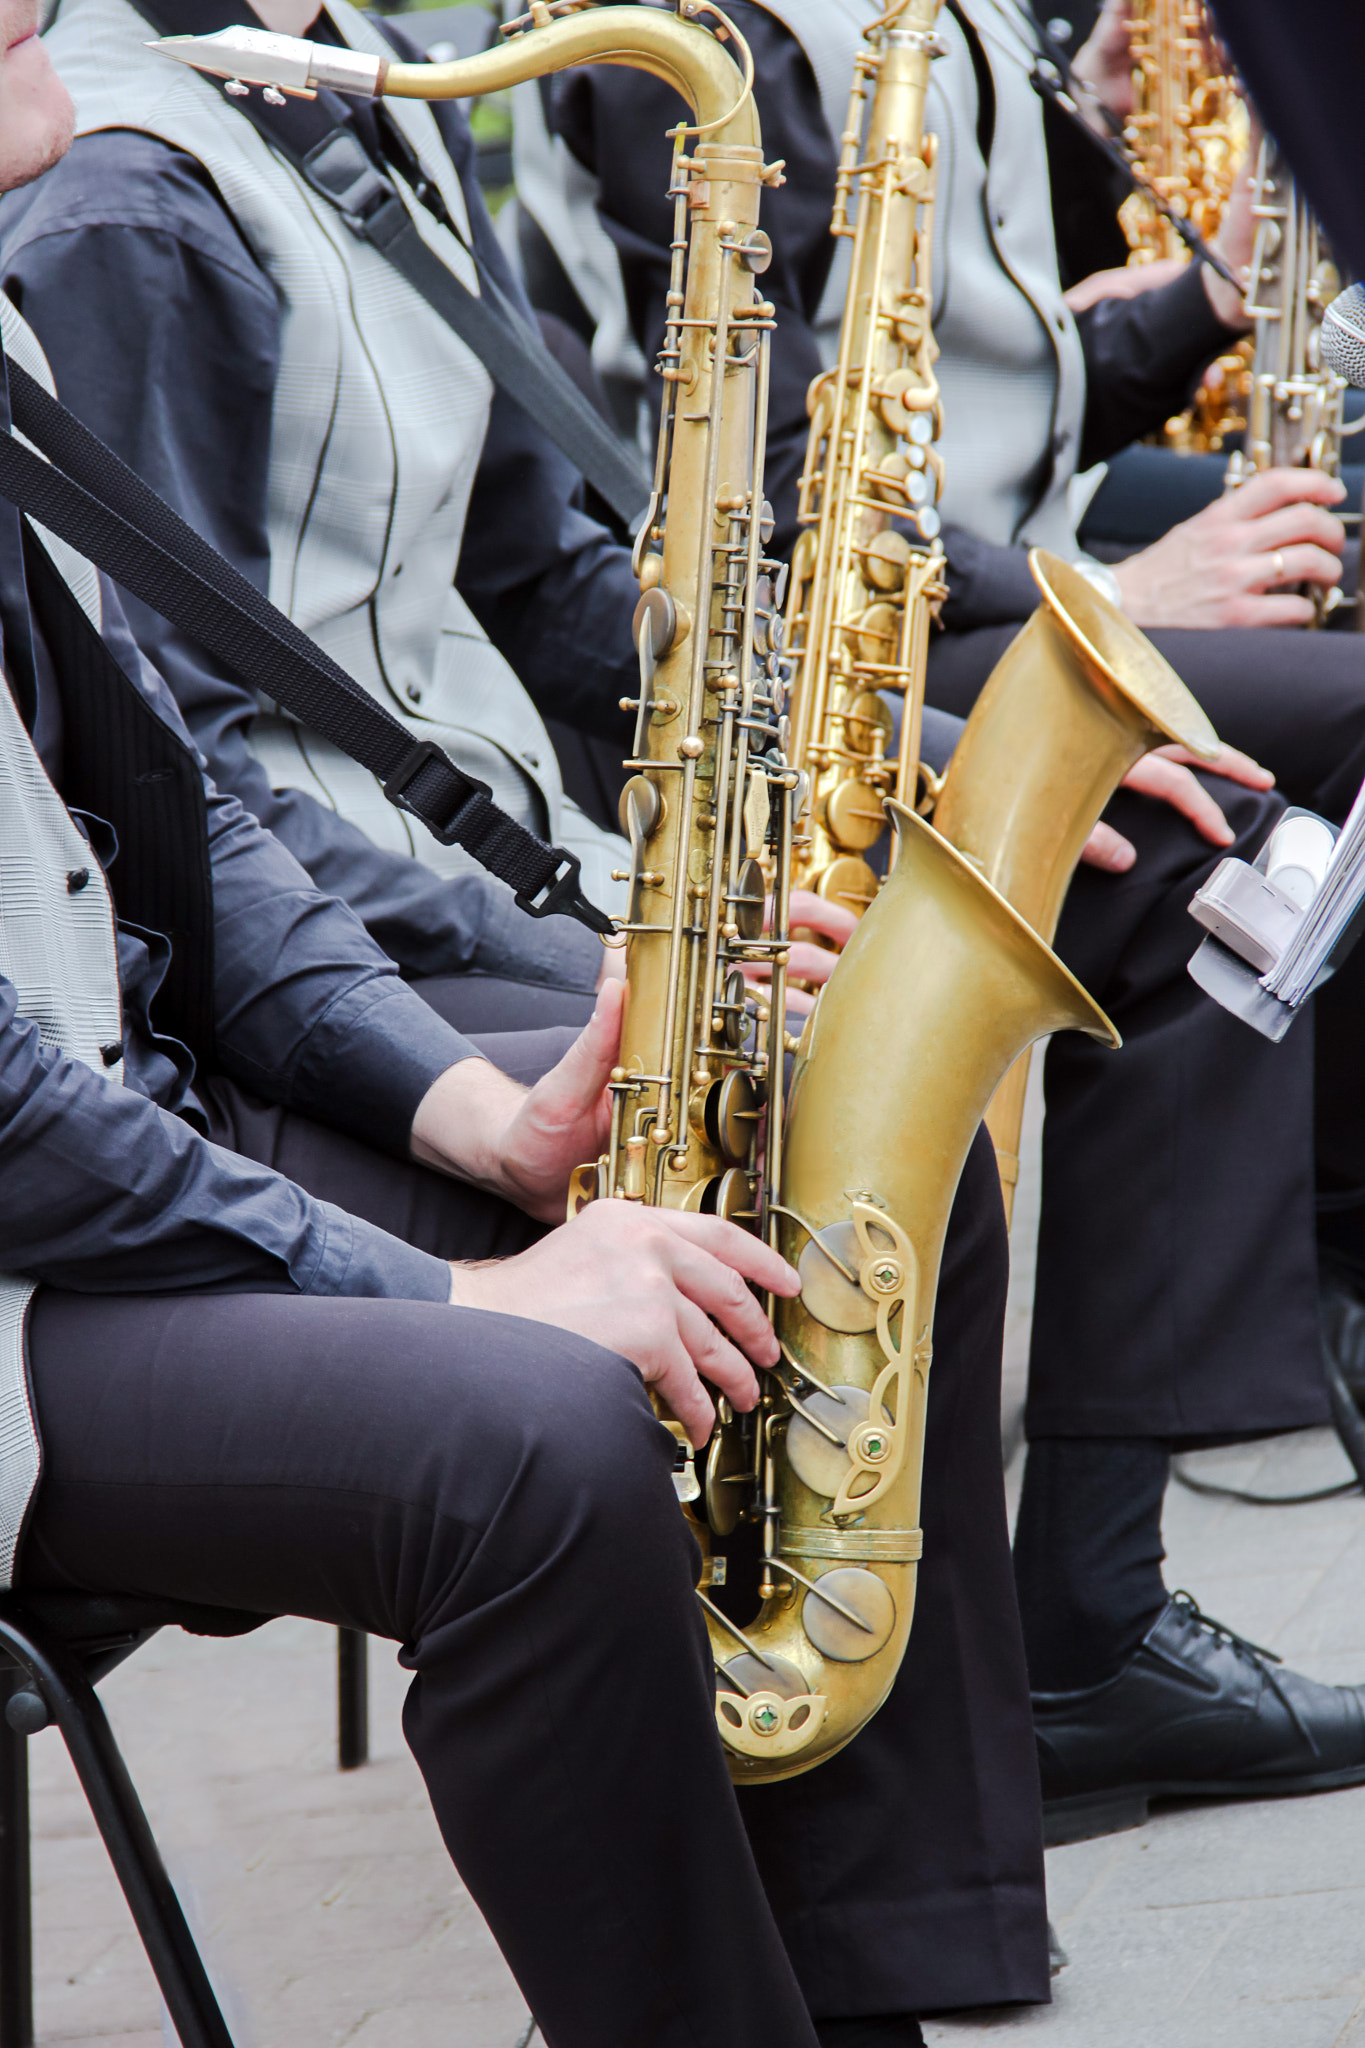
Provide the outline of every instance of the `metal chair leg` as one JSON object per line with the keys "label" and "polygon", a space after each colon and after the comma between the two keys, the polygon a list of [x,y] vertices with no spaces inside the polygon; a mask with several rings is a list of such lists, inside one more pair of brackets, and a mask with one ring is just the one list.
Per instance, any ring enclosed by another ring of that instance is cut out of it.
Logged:
{"label": "metal chair leg", "polygon": [[33,2013],[29,1787],[27,1737],[12,1729],[2,1710],[12,1691],[25,1682],[18,1672],[0,1675],[0,2048],[31,2048],[34,2040]]}
{"label": "metal chair leg", "polygon": [[30,1636],[16,1620],[0,1615],[0,1642],[22,1667],[57,1722],[183,2048],[233,2048],[231,2038],[143,1810],[100,1703],[77,1660],[61,1646]]}
{"label": "metal chair leg", "polygon": [[362,1631],[339,1627],[337,1632],[338,1764],[342,1771],[352,1770],[366,1763],[369,1755],[367,1637]]}

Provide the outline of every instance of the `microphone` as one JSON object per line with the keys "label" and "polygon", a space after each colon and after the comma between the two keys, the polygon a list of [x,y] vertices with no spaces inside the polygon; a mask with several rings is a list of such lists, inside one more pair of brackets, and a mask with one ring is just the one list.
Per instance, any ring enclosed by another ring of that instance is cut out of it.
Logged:
{"label": "microphone", "polygon": [[1365,388],[1365,285],[1355,283],[1333,300],[1324,314],[1320,331],[1321,356],[1327,367],[1355,388]]}

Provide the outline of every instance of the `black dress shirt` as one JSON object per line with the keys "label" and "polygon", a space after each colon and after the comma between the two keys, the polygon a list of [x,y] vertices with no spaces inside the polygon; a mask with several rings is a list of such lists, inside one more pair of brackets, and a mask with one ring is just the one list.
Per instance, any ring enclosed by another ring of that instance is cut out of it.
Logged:
{"label": "black dress shirt", "polygon": [[[142,132],[118,130],[85,135],[43,180],[0,201],[0,283],[41,340],[63,400],[261,590],[268,587],[267,479],[281,318],[274,286],[253,257],[208,175],[193,158]],[[618,702],[636,687],[630,620],[639,594],[626,550],[580,509],[582,480],[526,414],[497,391],[472,495],[456,581],[468,604],[543,713],[629,748],[630,728]],[[439,877],[415,858],[380,851],[360,830],[300,790],[273,791],[247,744],[257,699],[239,680],[126,592],[124,604],[138,641],[169,684],[220,789],[231,791],[290,848],[320,888],[349,902],[385,951],[409,974],[446,974],[469,969],[592,989],[601,963],[600,942],[565,918],[537,924],[516,909],[508,889],[481,876]],[[432,109],[463,184],[476,251],[510,296],[521,298],[480,196],[465,111],[449,102]]]}
{"label": "black dress shirt", "polygon": [[[450,1276],[443,1262],[305,1192],[279,1174],[207,1141],[194,1091],[194,1064],[186,1048],[156,1032],[153,1008],[170,950],[162,936],[123,930],[118,935],[125,1085],[44,1043],[36,1023],[20,1015],[15,985],[0,976],[0,1266],[76,1292],[267,1291],[445,1300]],[[255,1092],[404,1155],[415,1110],[436,1076],[474,1050],[409,989],[348,908],[320,894],[287,849],[204,777],[212,892],[215,1038],[220,1071]],[[35,627],[32,692],[15,698],[60,794],[61,680]],[[172,731],[189,738],[168,690],[135,645],[112,586],[102,579],[104,645]],[[21,674],[29,622],[8,510],[0,506],[0,612],[5,658]],[[117,889],[117,845],[100,820],[79,821]]]}

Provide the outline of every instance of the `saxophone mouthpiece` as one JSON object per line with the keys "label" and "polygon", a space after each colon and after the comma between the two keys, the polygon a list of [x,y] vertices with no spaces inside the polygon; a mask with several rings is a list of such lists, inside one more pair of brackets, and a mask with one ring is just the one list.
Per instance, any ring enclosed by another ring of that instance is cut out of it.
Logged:
{"label": "saxophone mouthpiece", "polygon": [[313,97],[320,88],[373,99],[383,92],[389,66],[385,60],[356,50],[324,45],[254,27],[236,26],[211,34],[166,36],[150,42],[147,47],[227,82],[226,89],[232,97],[244,97],[253,85],[263,87],[268,101],[281,105],[284,96]]}

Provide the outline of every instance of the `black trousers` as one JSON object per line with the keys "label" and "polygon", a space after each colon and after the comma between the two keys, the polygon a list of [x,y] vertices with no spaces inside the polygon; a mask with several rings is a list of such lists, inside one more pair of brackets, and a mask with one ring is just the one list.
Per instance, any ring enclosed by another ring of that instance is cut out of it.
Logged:
{"label": "black trousers", "polygon": [[[997,1416],[1004,1276],[1002,1220],[990,1148],[977,1142],[952,1217],[936,1333],[919,1602],[911,1653],[890,1703],[844,1756],[811,1777],[747,1795],[743,1828],[712,1723],[710,1656],[692,1592],[696,1561],[669,1483],[671,1451],[631,1366],[593,1344],[526,1320],[420,1304],[264,1295],[86,1298],[42,1289],[32,1312],[29,1355],[45,1463],[19,1560],[19,1585],[116,1589],[313,1617],[395,1639],[414,1678],[403,1720],[446,1841],[554,2048],[800,2048],[812,2038],[796,1978],[817,2012],[864,2011],[1048,1996],[1038,1794],[1002,1495]],[[207,1090],[215,1136],[430,1251],[470,1258],[514,1252],[535,1228],[516,1212],[422,1167],[388,1158],[220,1082]],[[763,1897],[755,1850],[786,1947]]]}
{"label": "black trousers", "polygon": [[[1079,867],[1060,920],[1056,949],[1119,1027],[1124,1046],[1112,1054],[1071,1032],[1052,1039],[1046,1057],[1043,1180],[1026,1425],[1029,1436],[1158,1437],[1179,1443],[1289,1430],[1329,1419],[1319,1360],[1313,1203],[1313,1016],[1305,1017],[1274,1047],[1207,1000],[1185,971],[1200,934],[1186,913],[1189,900],[1222,856],[1166,805],[1120,790],[1105,815],[1138,846],[1138,863],[1123,877]],[[940,708],[964,717],[1015,627],[937,637],[931,653],[927,695]],[[1220,779],[1205,779],[1238,834],[1229,852],[1248,857],[1260,848],[1283,804]],[[1210,643],[1236,636],[1187,634],[1181,639]],[[1282,644],[1291,636],[1252,634],[1249,640]],[[1224,736],[1239,740],[1210,706]]]}

